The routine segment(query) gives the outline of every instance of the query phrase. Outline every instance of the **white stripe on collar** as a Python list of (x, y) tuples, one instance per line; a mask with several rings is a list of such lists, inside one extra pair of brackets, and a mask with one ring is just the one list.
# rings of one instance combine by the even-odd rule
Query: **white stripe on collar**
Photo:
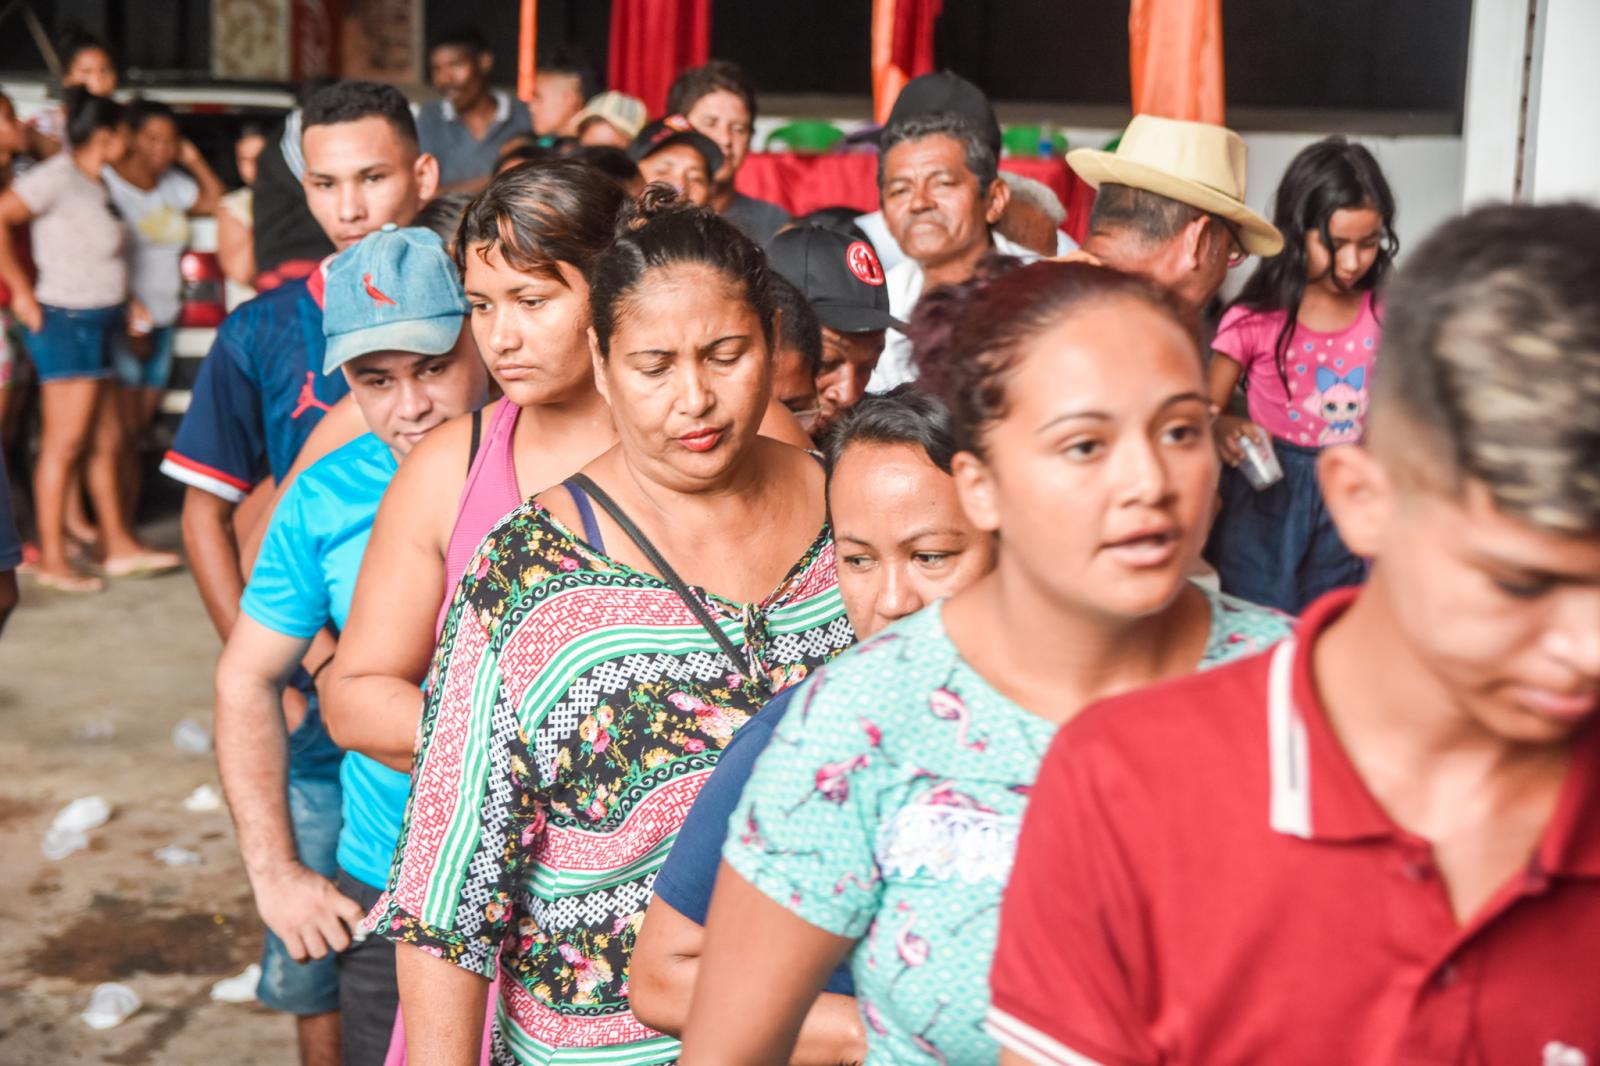
[[(512, 96), (500, 89), (491, 87), (489, 91), (496, 104), (496, 112), (491, 124), (491, 128), (495, 127), (508, 120), (511, 116), (512, 106)], [(456, 121), (458, 116), (456, 110), (448, 99), (440, 98), (441, 114), (446, 121)]]
[(1302, 838), (1310, 838), (1312, 834), (1310, 769), (1307, 733), (1304, 721), (1295, 705), (1293, 691), (1296, 641), (1291, 637), (1280, 642), (1272, 653), (1269, 671), (1267, 704), (1270, 782), (1269, 824), (1274, 831)]

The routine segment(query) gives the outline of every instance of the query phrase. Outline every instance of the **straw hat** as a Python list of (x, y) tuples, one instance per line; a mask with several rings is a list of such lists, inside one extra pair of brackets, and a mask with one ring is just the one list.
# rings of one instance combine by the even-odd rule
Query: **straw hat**
[(623, 134), (630, 141), (637, 136), (646, 123), (647, 113), (646, 105), (637, 98), (618, 91), (606, 91), (592, 97), (574, 119), (572, 128), (580, 131), (587, 120), (594, 119), (606, 121)]
[(1278, 254), (1283, 248), (1283, 237), (1272, 224), (1245, 205), (1247, 147), (1236, 132), (1221, 126), (1138, 114), (1128, 125), (1115, 152), (1079, 148), (1067, 153), (1066, 161), (1079, 177), (1095, 188), (1107, 182), (1143, 189), (1237, 223), (1245, 251), (1265, 258)]

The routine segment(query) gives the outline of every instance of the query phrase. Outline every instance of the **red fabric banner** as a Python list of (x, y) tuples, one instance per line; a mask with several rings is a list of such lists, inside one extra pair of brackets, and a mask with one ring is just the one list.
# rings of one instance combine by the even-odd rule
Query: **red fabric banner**
[(610, 29), (609, 88), (639, 97), (644, 101), (651, 116), (663, 113), (670, 84), (682, 69), (705, 63), (709, 57), (710, 23), (710, 0), (613, 0)]
[(1225, 123), (1224, 73), (1222, 39), (1222, 0), (1131, 0), (1129, 20), (1130, 62), (1133, 112), (1220, 125)]
[(875, 121), (885, 123), (899, 93), (909, 79), (934, 71), (934, 26), (942, 6), (942, 0), (874, 0), (871, 29), (871, 58)]

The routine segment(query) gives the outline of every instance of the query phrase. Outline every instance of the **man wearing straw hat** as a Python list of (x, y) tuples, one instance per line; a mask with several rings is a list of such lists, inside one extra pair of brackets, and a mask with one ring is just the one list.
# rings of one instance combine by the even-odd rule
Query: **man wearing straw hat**
[(1241, 264), (1249, 255), (1274, 256), (1282, 249), (1283, 239), (1274, 226), (1244, 204), (1247, 148), (1237, 133), (1220, 126), (1138, 114), (1127, 127), (1115, 151), (1080, 149), (1068, 152), (1066, 161), (1079, 177), (1099, 190), (1090, 219), (1089, 234), (1078, 255), (1147, 278), (1168, 290), (1185, 308), (1197, 314), (1220, 288), (1229, 267)]

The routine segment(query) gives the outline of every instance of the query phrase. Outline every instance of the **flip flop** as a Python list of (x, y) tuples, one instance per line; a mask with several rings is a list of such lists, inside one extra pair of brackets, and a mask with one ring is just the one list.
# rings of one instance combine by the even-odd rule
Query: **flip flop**
[(96, 594), (104, 591), (105, 583), (101, 578), (93, 575), (76, 573), (65, 575), (58, 575), (35, 571), (32, 575), (34, 581), (42, 587), (70, 595), (83, 595)]
[(126, 557), (105, 560), (101, 568), (107, 577), (121, 579), (149, 577), (174, 571), (182, 567), (182, 558), (174, 553), (151, 550), (146, 550)]

